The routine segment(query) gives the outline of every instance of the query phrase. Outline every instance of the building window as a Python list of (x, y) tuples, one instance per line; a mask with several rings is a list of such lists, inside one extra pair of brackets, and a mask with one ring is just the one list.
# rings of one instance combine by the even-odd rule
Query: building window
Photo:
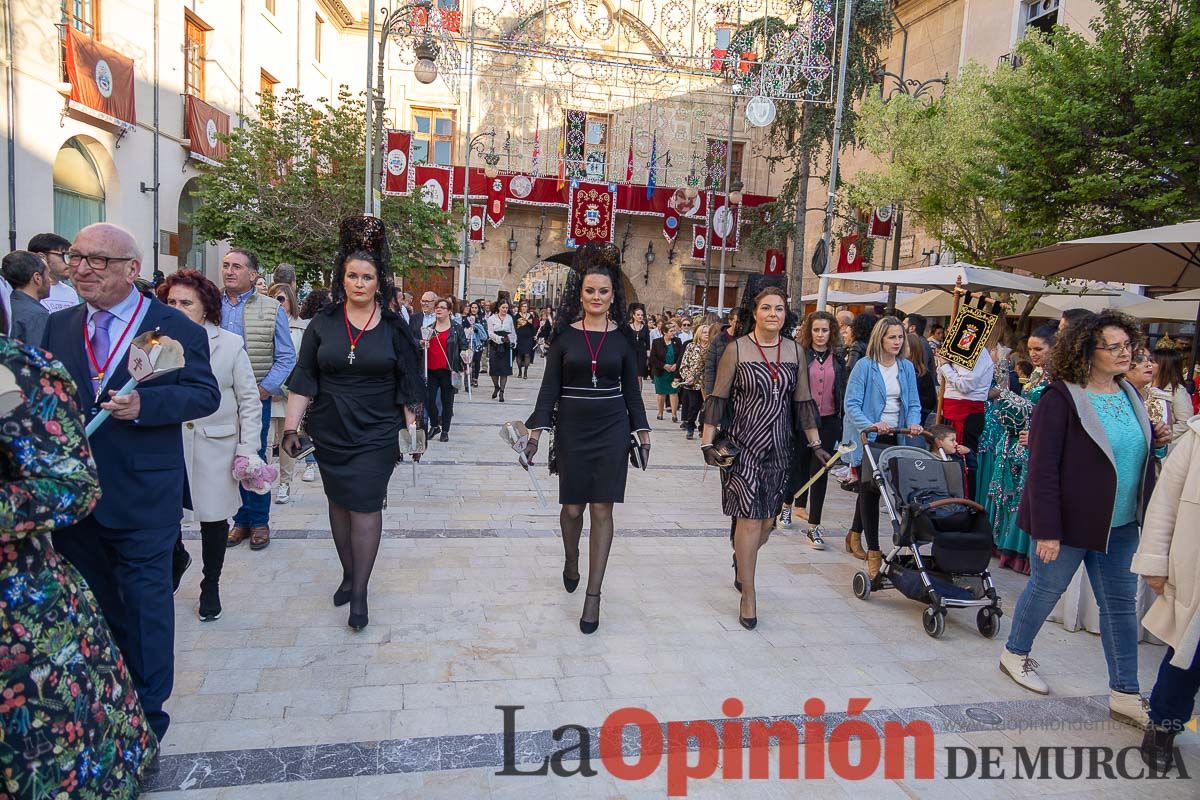
[(265, 10), (269, 13), (273, 15), (276, 13), (276, 0), (264, 0), (264, 4)]
[(206, 33), (212, 29), (190, 12), (185, 9), (185, 38), (184, 93), (192, 95), (200, 99), (204, 99), (205, 83)]
[(273, 96), (275, 92), (275, 87), (280, 82), (265, 70), (260, 70), (260, 86), (259, 93), (263, 98), (269, 95)]
[[(705, 165), (705, 173), (711, 185), (723, 191), (725, 183), (725, 164), (724, 157), (726, 146), (726, 140), (709, 138), (707, 142)], [(733, 156), (730, 171), (730, 186), (742, 180), (743, 158), (745, 143), (734, 141), (732, 145)]]
[(412, 158), (415, 163), (425, 163), (449, 166), (454, 163), (455, 114), (454, 110), (421, 108), (412, 108), (412, 114), (414, 135), (412, 145)]
[(1022, 26), (1024, 30), (1034, 29), (1049, 34), (1058, 23), (1060, 0), (1024, 0), (1024, 4)]
[(66, 36), (67, 26), (72, 27), (91, 38), (96, 38), (98, 34), (99, 10), (99, 0), (61, 0), (61, 25), (59, 29), (60, 45), (60, 60), (62, 80), (67, 81), (66, 68)]
[(60, 148), (53, 165), (53, 197), (54, 231), (65, 238), (73, 240), (78, 232), (87, 225), (105, 220), (105, 191), (99, 171), (90, 153), (78, 138), (71, 138)]
[(320, 62), (322, 58), (322, 46), (323, 30), (325, 23), (320, 15), (315, 15), (314, 30), (314, 60)]

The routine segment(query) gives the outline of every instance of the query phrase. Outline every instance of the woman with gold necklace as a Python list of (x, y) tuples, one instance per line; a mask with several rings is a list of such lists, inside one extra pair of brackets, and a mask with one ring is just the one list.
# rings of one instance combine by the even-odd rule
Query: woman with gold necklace
[[(557, 320), (535, 409), (526, 424), (532, 433), (525, 453), (530, 463), (539, 448), (539, 438), (545, 431), (554, 430), (550, 468), (559, 475), (560, 523), (565, 550), (564, 587), (572, 593), (579, 584), (579, 545), (585, 507), (590, 507), (591, 521), (587, 589), (579, 629), (587, 635), (598, 629), (601, 587), (614, 533), (613, 504), (623, 502), (629, 461), (636, 458), (644, 465), (650, 451), (649, 427), (638, 383), (638, 358), (629, 340), (619, 332), (626, 313), (619, 266), (620, 252), (613, 245), (589, 243), (576, 252)], [(636, 434), (638, 444), (634, 453), (630, 433)]]
[[(746, 298), (751, 302), (738, 313), (738, 335), (721, 353), (713, 389), (705, 402), (702, 450), (706, 464), (721, 467), (723, 512), (734, 519), (735, 586), (741, 593), (738, 622), (749, 630), (757, 625), (755, 577), (758, 550), (766, 543), (778, 513), (792, 466), (794, 437), (800, 436), (823, 463), (829, 458), (822, 448), (818, 430), (819, 414), (809, 388), (807, 362), (801, 347), (781, 334), (796, 327), (787, 306), (785, 290), (770, 279), (756, 276), (747, 287)], [(727, 455), (737, 450), (730, 464)]]
[(375, 217), (349, 217), (341, 224), (341, 244), (335, 265), (330, 304), (313, 318), (304, 334), (296, 368), (288, 383), (289, 395), (281, 447), (294, 458), (303, 450), (297, 430), (308, 411), (306, 430), (311, 436), (328, 503), (332, 535), (342, 568), (342, 580), (333, 596), (334, 607), (350, 604), (349, 626), (358, 631), (368, 624), (367, 586), (381, 540), (382, 514), (389, 478), (400, 455), (398, 433), (407, 424), (412, 430), (421, 414), (425, 393), (417, 342), (401, 317), (388, 309), (387, 301), (393, 291), (386, 235), (382, 222)]

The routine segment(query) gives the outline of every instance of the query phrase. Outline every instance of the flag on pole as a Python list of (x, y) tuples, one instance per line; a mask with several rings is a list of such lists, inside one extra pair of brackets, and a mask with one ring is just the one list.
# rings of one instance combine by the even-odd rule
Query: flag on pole
[(657, 162), (657, 132), (655, 131), (652, 141), (652, 148), (650, 157), (646, 196), (648, 200), (653, 200), (656, 182)]
[(625, 179), (625, 183), (632, 183), (634, 171), (634, 157), (632, 141), (633, 137), (633, 132), (631, 127), (628, 150)]
[(539, 130), (535, 128), (533, 144), (532, 162), (531, 173), (533, 177), (538, 177), (540, 173), (539, 171), (540, 163), (540, 149)]

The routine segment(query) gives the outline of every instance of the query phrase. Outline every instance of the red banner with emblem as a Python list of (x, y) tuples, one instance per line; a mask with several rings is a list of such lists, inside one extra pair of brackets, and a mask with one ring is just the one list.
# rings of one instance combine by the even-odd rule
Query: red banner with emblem
[(589, 242), (605, 242), (612, 243), (614, 239), (617, 207), (617, 184), (596, 183), (584, 182), (577, 178), (571, 180), (568, 201), (568, 234), (566, 240), (566, 247), (577, 247)]
[(871, 238), (887, 239), (891, 238), (893, 226), (895, 218), (895, 208), (891, 206), (875, 208), (868, 224), (867, 236)]
[(696, 260), (704, 260), (707, 243), (707, 229), (705, 225), (693, 224), (692, 248), (692, 258)]
[(680, 222), (678, 212), (672, 207), (668, 205), (663, 214), (663, 234), (667, 241), (673, 244), (676, 240), (680, 227)]
[(411, 156), (412, 131), (390, 129), (386, 132), (385, 143), (383, 181), (383, 195), (406, 195), (410, 193), (413, 180), (413, 167)]
[(493, 227), (499, 227), (502, 223), (505, 216), (506, 200), (508, 192), (509, 176), (499, 175), (495, 178), (487, 179), (487, 204), (486, 213), (487, 219)]
[(863, 271), (863, 254), (862, 249), (858, 242), (859, 236), (856, 232), (840, 239), (839, 256), (836, 271), (837, 273)]
[(711, 229), (710, 246), (718, 250), (737, 251), (740, 237), (740, 206), (728, 204), (724, 195), (714, 193), (709, 197), (712, 204)]
[(476, 242), (483, 242), (485, 226), (484, 222), (485, 216), (485, 207), (482, 205), (471, 205), (469, 217), (469, 241)]
[(134, 62), (129, 58), (103, 45), (72, 27), (68, 27), (66, 41), (66, 68), (71, 87), (70, 100), (94, 110), (115, 123), (131, 126), (135, 124)]
[(764, 275), (770, 275), (781, 274), (784, 272), (786, 256), (783, 251), (775, 249), (768, 249), (765, 254), (764, 267)]
[(413, 168), (415, 184), (419, 189), (425, 202), (435, 206), (446, 212), (450, 211), (453, 186), (452, 176), (453, 172), (450, 167), (421, 164)]
[(229, 134), (229, 115), (207, 103), (191, 95), (187, 95), (186, 100), (187, 137), (190, 141), (190, 153), (192, 157), (210, 164), (220, 164), (227, 156), (227, 145), (217, 137)]

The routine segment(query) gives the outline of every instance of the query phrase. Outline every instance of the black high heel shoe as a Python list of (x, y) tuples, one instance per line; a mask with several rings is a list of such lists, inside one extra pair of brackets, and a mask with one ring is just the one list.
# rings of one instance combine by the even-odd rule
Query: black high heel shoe
[(348, 626), (356, 631), (360, 631), (368, 626), (368, 614), (366, 600), (362, 600), (363, 609), (362, 613), (355, 612), (352, 606), (348, 619)]
[(754, 630), (757, 624), (757, 617), (746, 618), (739, 615), (739, 621), (742, 626), (748, 630)]
[(333, 595), (333, 603), (334, 607), (340, 607), (349, 603), (352, 598), (352, 591), (350, 587), (342, 588), (340, 585)]
[[(600, 623), (598, 618), (593, 622), (586, 621), (581, 616), (579, 623), (580, 631), (585, 634), (593, 634), (598, 628)], [(586, 593), (586, 597), (600, 597), (600, 593)]]
[(497, 387), (495, 387), (493, 393), (491, 397), (491, 399), (496, 399), (499, 393), (500, 393), (500, 389)]
[(577, 588), (580, 581), (580, 576), (577, 574), (574, 578), (569, 577), (567, 568), (564, 566), (562, 576), (564, 587), (568, 593), (573, 593)]

